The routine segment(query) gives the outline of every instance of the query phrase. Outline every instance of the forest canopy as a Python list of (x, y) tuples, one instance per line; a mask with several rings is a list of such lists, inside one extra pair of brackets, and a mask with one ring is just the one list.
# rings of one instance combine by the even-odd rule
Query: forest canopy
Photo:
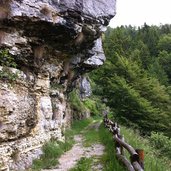
[(95, 84), (93, 91), (97, 95), (103, 99), (105, 99), (105, 103), (112, 109), (112, 113), (115, 119), (119, 120), (123, 124), (139, 129), (142, 134), (149, 135), (151, 131), (162, 132), (171, 137), (171, 25), (151, 26), (145, 24), (141, 27), (137, 28), (130, 26), (123, 26), (112, 29), (109, 26), (104, 36), (104, 41), (103, 43), (105, 52), (107, 59), (104, 65), (97, 70), (94, 71), (89, 75)]

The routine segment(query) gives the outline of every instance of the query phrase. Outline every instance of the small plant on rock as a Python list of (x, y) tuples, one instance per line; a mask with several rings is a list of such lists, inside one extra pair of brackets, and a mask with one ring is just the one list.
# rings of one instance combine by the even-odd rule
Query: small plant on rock
[(17, 64), (15, 62), (14, 58), (10, 55), (9, 50), (5, 49), (4, 50), (0, 50), (0, 65), (4, 67), (11, 67), (16, 68)]
[(4, 67), (0, 70), (0, 78), (4, 80), (8, 80), (12, 81), (16, 80), (18, 76), (17, 75), (16, 73), (12, 73), (9, 68), (9, 67), (16, 68), (17, 65), (13, 57), (12, 57), (7, 49), (3, 49), (5, 50), (0, 50), (0, 66)]

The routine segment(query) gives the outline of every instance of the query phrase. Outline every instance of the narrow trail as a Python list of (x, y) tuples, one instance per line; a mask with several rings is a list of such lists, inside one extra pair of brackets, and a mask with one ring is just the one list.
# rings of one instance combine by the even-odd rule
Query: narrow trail
[[(101, 155), (102, 156), (104, 152), (104, 146), (98, 143), (93, 144), (89, 147), (84, 147), (83, 145), (84, 139), (83, 135), (79, 134), (74, 136), (75, 143), (71, 149), (63, 154), (59, 159), (59, 164), (55, 169), (51, 169), (43, 170), (41, 171), (68, 171), (76, 165), (79, 160), (83, 157), (89, 158), (93, 157), (93, 162), (94, 160), (91, 170), (94, 171), (102, 171), (102, 166), (98, 161)], [(97, 123), (90, 124), (88, 128), (91, 129), (95, 129), (97, 132), (100, 124), (99, 122)]]

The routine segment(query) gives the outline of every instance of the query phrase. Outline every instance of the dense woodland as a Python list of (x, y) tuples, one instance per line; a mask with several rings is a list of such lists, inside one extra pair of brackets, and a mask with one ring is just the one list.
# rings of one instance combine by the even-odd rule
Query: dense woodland
[(150, 135), (152, 131), (161, 133), (171, 137), (171, 25), (151, 26), (145, 24), (141, 27), (137, 28), (130, 26), (124, 26), (112, 29), (109, 26), (103, 38), (104, 40), (103, 44), (107, 59), (105, 65), (94, 71), (89, 75), (93, 81), (94, 87), (94, 93), (102, 99), (111, 109), (114, 119), (119, 121), (121, 123), (139, 130), (142, 135)]

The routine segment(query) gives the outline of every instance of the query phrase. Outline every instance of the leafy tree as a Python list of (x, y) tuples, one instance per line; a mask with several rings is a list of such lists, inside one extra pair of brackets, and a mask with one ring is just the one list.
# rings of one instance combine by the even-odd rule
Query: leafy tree
[(166, 51), (160, 51), (159, 56), (158, 54), (158, 59), (159, 63), (163, 68), (163, 69), (166, 73), (169, 79), (169, 80), (171, 84), (171, 53), (169, 53)]
[(156, 59), (152, 65), (151, 63), (148, 69), (148, 73), (149, 72), (151, 76), (157, 79), (158, 79), (159, 82), (163, 85), (168, 85), (168, 80), (169, 82), (168, 76), (165, 71), (165, 70), (161, 64), (160, 64), (158, 59)]
[(169, 52), (167, 53), (171, 53), (171, 32), (170, 34), (166, 34), (160, 37), (159, 42), (158, 40), (158, 45), (157, 46), (160, 51), (164, 51), (162, 50)]
[[(169, 124), (171, 121), (171, 90), (169, 81), (171, 77), (170, 72), (171, 74), (171, 56), (167, 46), (169, 43), (163, 40), (167, 31), (169, 33), (171, 26), (161, 27), (144, 25), (143, 27), (137, 29), (131, 26), (119, 27), (114, 29), (110, 29), (105, 36), (104, 42), (104, 46), (107, 59), (106, 64), (98, 70), (91, 72), (91, 78), (96, 84), (94, 91), (94, 93), (101, 96), (112, 109), (115, 117), (123, 123), (140, 129), (143, 133), (147, 134), (153, 131), (159, 131), (171, 136), (171, 129)], [(167, 38), (169, 36), (167, 32)]]

